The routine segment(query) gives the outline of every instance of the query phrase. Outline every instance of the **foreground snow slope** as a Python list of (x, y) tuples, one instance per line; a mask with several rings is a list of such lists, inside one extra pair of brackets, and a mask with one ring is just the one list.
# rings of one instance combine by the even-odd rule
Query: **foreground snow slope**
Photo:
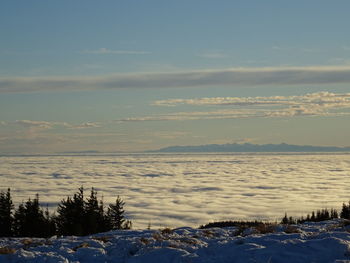
[(114, 231), (83, 237), (53, 237), (49, 239), (29, 238), (0, 238), (0, 262), (48, 262), (52, 263), (61, 262), (126, 262), (139, 263), (157, 262), (161, 263), (172, 262), (213, 262), (217, 263), (232, 262), (324, 262), (350, 262), (350, 225), (341, 220), (333, 220), (317, 223), (307, 223), (293, 227), (276, 226), (273, 233), (260, 234), (253, 228), (244, 230), (242, 234), (237, 236), (237, 228), (226, 228), (222, 229), (216, 228), (202, 230), (190, 228), (179, 228), (172, 231), (168, 229), (160, 230), (146, 230)]

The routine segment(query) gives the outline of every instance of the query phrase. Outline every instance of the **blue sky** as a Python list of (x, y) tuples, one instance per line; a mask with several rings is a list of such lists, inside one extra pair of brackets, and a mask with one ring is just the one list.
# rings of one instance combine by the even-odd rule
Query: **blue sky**
[(282, 143), (349, 146), (350, 118), (350, 43), (348, 11), (350, 7), (350, 1), (184, 1), (28, 1), (4, 0), (0, 12), (0, 153), (37, 153), (92, 150), (107, 151), (140, 151), (174, 145), (245, 142), (260, 143)]

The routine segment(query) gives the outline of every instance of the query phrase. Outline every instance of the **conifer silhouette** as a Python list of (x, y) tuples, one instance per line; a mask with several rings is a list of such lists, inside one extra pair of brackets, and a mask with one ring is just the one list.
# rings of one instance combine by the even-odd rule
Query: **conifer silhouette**
[(125, 203), (118, 195), (117, 198), (115, 202), (115, 204), (110, 204), (108, 208), (107, 215), (108, 218), (112, 229), (130, 229), (131, 227), (131, 221), (126, 221), (124, 215), (124, 207)]
[(42, 237), (48, 236), (44, 231), (44, 227), (46, 222), (43, 211), (39, 203), (39, 196), (37, 193), (36, 196), (32, 201), (30, 198), (24, 203), (20, 204), (18, 210), (16, 210), (14, 217), (14, 223), (15, 227), (14, 228), (16, 237), (17, 236)]
[(0, 192), (0, 236), (3, 236), (8, 237), (13, 235), (12, 226), (13, 228), (13, 212), (14, 206), (12, 202), (11, 196), (10, 189), (8, 188), (6, 193), (2, 192)]

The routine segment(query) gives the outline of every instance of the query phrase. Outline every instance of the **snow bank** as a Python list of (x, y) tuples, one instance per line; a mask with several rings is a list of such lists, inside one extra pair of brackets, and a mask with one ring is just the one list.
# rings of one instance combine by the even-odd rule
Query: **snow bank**
[(253, 234), (257, 231), (246, 231), (244, 236), (236, 236), (237, 228), (226, 228), (222, 229), (216, 228), (202, 230), (190, 228), (177, 228), (179, 229), (112, 231), (84, 237), (69, 236), (65, 237), (53, 237), (49, 239), (29, 238), (0, 238), (0, 262), (33, 262), (37, 263), (46, 262), (54, 263), (73, 262), (120, 262), (137, 263), (158, 262), (165, 263), (170, 262), (174, 263), (187, 262), (213, 262), (217, 263), (236, 262), (281, 262), (285, 263), (292, 262), (350, 262), (350, 226), (345, 224), (343, 220), (332, 220), (318, 223), (307, 223), (287, 229), (283, 226), (276, 226), (274, 233), (262, 234)]

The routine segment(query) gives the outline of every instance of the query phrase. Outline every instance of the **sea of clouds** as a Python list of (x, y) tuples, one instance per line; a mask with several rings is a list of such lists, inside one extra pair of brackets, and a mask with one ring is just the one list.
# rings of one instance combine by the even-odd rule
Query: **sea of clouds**
[(61, 156), (0, 157), (0, 191), (10, 187), (16, 205), (39, 192), (42, 205), (49, 204), (52, 210), (56, 209), (57, 202), (77, 191), (78, 187), (85, 186), (87, 196), (91, 187), (95, 187), (105, 204), (112, 203), (119, 194), (126, 203), (125, 208), (128, 218), (132, 219), (135, 228), (146, 228), (150, 223), (152, 227), (198, 226), (215, 220), (256, 219), (280, 220), (286, 211), (288, 215), (301, 216), (315, 209), (326, 208), (340, 208), (343, 202), (350, 201), (350, 154), (129, 154), (127, 155)]

